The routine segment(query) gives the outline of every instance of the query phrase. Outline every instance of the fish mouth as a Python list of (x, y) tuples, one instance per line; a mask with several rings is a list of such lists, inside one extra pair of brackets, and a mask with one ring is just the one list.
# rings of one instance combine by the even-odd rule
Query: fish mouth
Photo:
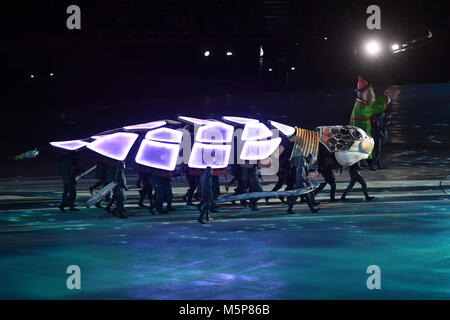
[(374, 142), (373, 138), (369, 137), (367, 137), (360, 143), (359, 148), (359, 152), (362, 152), (367, 154), (370, 155), (374, 148)]
[(368, 158), (370, 154), (365, 151), (361, 152), (362, 151), (348, 151), (346, 152), (338, 151), (335, 153), (335, 157), (338, 163), (343, 166), (350, 166), (360, 161)]

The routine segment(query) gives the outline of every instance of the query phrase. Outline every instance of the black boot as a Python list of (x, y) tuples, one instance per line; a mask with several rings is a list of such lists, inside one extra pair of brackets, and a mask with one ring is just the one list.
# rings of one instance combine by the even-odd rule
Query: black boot
[(374, 196), (370, 196), (368, 195), (365, 197), (366, 201), (370, 201), (374, 199), (376, 197)]
[(111, 209), (111, 206), (107, 205), (105, 208), (105, 210), (109, 213), (114, 215), (114, 213)]
[(97, 202), (95, 205), (95, 207), (102, 209), (103, 207), (100, 202)]
[(59, 206), (58, 204), (58, 208), (64, 213), (66, 212), (63, 205), (61, 203)]
[(143, 202), (144, 201), (139, 201), (138, 204), (139, 207), (141, 207), (145, 208), (146, 207)]
[(128, 217), (122, 213), (120, 211), (116, 216), (120, 219), (128, 219)]

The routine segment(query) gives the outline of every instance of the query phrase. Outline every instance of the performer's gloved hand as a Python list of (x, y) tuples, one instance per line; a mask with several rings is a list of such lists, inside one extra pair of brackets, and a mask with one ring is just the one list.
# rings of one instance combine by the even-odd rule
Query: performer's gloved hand
[(400, 90), (394, 87), (390, 87), (385, 90), (385, 94), (392, 98), (393, 97), (397, 96), (400, 92)]

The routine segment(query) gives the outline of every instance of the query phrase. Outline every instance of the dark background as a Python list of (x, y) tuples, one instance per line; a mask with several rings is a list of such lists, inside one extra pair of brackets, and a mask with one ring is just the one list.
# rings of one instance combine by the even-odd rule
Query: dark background
[[(283, 121), (295, 125), (301, 118), (305, 126), (319, 124), (320, 113), (305, 107), (293, 111), (285, 109), (293, 104), (292, 97), (310, 99), (312, 103), (322, 91), (335, 88), (349, 88), (349, 101), (333, 101), (340, 110), (330, 118), (347, 119), (353, 100), (353, 89), (360, 74), (381, 87), (391, 84), (449, 82), (449, 1), (277, 1), (248, 0), (168, 1), (15, 1), (2, 7), (0, 57), (2, 73), (2, 158), (37, 147), (47, 146), (48, 141), (84, 138), (99, 132), (127, 124), (175, 117), (179, 114), (216, 117), (226, 114), (259, 116), (277, 114), (296, 115)], [(81, 30), (67, 30), (66, 25), (66, 7), (75, 3), (81, 7)], [(381, 7), (381, 30), (367, 30), (366, 25), (366, 7), (375, 3)], [(373, 38), (380, 40), (387, 49), (375, 59), (364, 54), (364, 43)], [(430, 29), (433, 34), (432, 38), (419, 41), (406, 51), (393, 54), (389, 49), (392, 42), (404, 43), (425, 37)], [(264, 50), (264, 66), (259, 65), (259, 46)], [(258, 99), (264, 101), (267, 94), (273, 103), (257, 103)], [(206, 49), (212, 53), (208, 58), (203, 55)], [(234, 53), (231, 57), (225, 55), (228, 50)], [(295, 95), (287, 95), (291, 91), (301, 92)]]

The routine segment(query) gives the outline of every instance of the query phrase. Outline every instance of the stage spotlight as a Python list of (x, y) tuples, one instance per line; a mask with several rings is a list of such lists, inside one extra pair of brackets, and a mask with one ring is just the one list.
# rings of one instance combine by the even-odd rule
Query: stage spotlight
[(32, 73), (30, 76), (30, 78), (34, 78), (35, 77)]
[(210, 51), (205, 51), (204, 54), (205, 57), (208, 57), (210, 55)]
[(268, 68), (269, 73), (270, 72), (274, 70), (272, 68)]
[(226, 54), (227, 56), (231, 56), (234, 54), (230, 51), (227, 51)]
[(381, 48), (378, 42), (374, 41), (370, 41), (366, 46), (367, 53), (370, 55), (375, 55), (379, 53), (381, 49)]
[(52, 77), (53, 75), (54, 77), (54, 73), (53, 73), (48, 74)]
[(295, 67), (291, 67), (290, 70), (293, 71), (295, 70)]
[(399, 44), (396, 43), (391, 46), (392, 50), (394, 50), (394, 51), (399, 49), (400, 48)]

